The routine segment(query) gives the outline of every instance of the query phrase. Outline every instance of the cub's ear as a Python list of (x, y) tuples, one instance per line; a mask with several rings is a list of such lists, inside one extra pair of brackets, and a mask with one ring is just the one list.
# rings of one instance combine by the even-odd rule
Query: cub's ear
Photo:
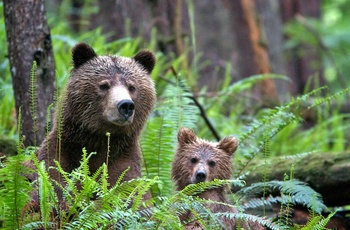
[(143, 50), (145, 51), (141, 51), (132, 58), (138, 63), (141, 64), (148, 73), (149, 75), (152, 72), (156, 62), (156, 59), (154, 55), (151, 51), (149, 51)]
[(73, 60), (74, 68), (78, 68), (79, 67), (88, 61), (94, 58), (95, 57), (97, 57), (97, 55), (93, 49), (92, 47), (85, 43), (80, 43), (76, 45), (75, 45), (72, 50), (72, 56)]
[(233, 155), (233, 154), (236, 150), (238, 146), (238, 140), (234, 137), (226, 137), (220, 141), (217, 146), (220, 149), (224, 150), (229, 156)]
[(178, 133), (178, 140), (179, 146), (182, 146), (190, 143), (194, 143), (197, 139), (197, 137), (194, 132), (190, 129), (184, 127), (180, 129)]

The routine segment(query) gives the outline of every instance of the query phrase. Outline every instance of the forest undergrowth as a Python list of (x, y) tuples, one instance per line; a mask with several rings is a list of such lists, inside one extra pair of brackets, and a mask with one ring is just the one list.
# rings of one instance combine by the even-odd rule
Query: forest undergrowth
[[(88, 166), (89, 157), (93, 155), (82, 148), (82, 160), (80, 166), (72, 172), (65, 172), (57, 162), (56, 170), (63, 176), (66, 185), (61, 187), (67, 207), (63, 210), (53, 188), (61, 185), (50, 178), (46, 165), (36, 159), (35, 153), (38, 146), (23, 147), (23, 137), (21, 133), (21, 113), (15, 120), (13, 95), (8, 60), (0, 60), (0, 82), (0, 135), (12, 140), (16, 140), (15, 156), (0, 156), (0, 227), (6, 229), (180, 229), (184, 228), (178, 216), (189, 211), (194, 215), (190, 221), (197, 221), (206, 229), (217, 229), (221, 227), (220, 217), (237, 219), (241, 222), (255, 221), (271, 229), (323, 229), (337, 210), (328, 208), (324, 205), (321, 195), (305, 183), (294, 178), (294, 165), (283, 174), (284, 181), (270, 180), (269, 175), (271, 169), (268, 160), (275, 156), (314, 154), (325, 152), (331, 153), (350, 150), (347, 134), (350, 128), (348, 115), (340, 113), (337, 108), (345, 101), (349, 94), (350, 87), (334, 92), (323, 86), (294, 98), (290, 97), (279, 105), (269, 108), (263, 107), (262, 103), (249, 97), (256, 85), (264, 79), (280, 79), (288, 81), (288, 77), (274, 74), (259, 75), (232, 82), (230, 71), (226, 71), (222, 81), (218, 84), (216, 92), (207, 92), (206, 87), (194, 93), (194, 85), (204, 64), (195, 59), (188, 69), (183, 68), (183, 63), (191, 51), (190, 47), (187, 53), (178, 56), (171, 54), (167, 56), (160, 52), (156, 52), (157, 62), (152, 76), (157, 88), (158, 102), (142, 134), (141, 145), (143, 162), (142, 167), (143, 177), (122, 183), (122, 174), (116, 184), (108, 187), (108, 171), (105, 163), (95, 172), (91, 173)], [(187, 127), (193, 129), (202, 138), (215, 141), (230, 134), (236, 136), (240, 143), (234, 159), (232, 179), (201, 183), (187, 186), (183, 191), (176, 192), (171, 178), (171, 166), (177, 142), (177, 133), (180, 127)], [(57, 99), (68, 78), (70, 69), (70, 50), (77, 42), (84, 41), (88, 43), (99, 53), (111, 53), (123, 56), (132, 56), (141, 48), (156, 50), (157, 30), (152, 30), (152, 37), (149, 43), (144, 43), (141, 38), (126, 38), (110, 42), (100, 29), (88, 32), (73, 38), (65, 33), (68, 29), (66, 24), (59, 23), (51, 30), (56, 64)], [(210, 202), (194, 196), (202, 191), (222, 186), (237, 187), (238, 191), (229, 193), (230, 205), (237, 209), (238, 213), (213, 213), (205, 206)], [(263, 182), (247, 185), (244, 178), (255, 168), (250, 168), (252, 161), (257, 158), (264, 160)], [(293, 206), (304, 206), (310, 212), (310, 218), (304, 226), (293, 223), (291, 213)], [(30, 210), (28, 206), (33, 188), (38, 188), (40, 203), (37, 213)], [(31, 94), (32, 102), (31, 113), (35, 114), (37, 109), (35, 103), (35, 65), (33, 65)], [(312, 127), (305, 128), (305, 114), (311, 111), (317, 117)], [(31, 184), (24, 175), (33, 170), (38, 174), (38, 179)], [(30, 169), (24, 166), (23, 161), (34, 160), (35, 169)], [(149, 191), (152, 195), (152, 199), (145, 201), (141, 198)], [(50, 132), (50, 113), (47, 119), (46, 132)], [(6, 45), (5, 34), (0, 34), (0, 41)], [(5, 56), (6, 49), (1, 49), (0, 56)], [(54, 107), (59, 108), (55, 102), (48, 110)], [(81, 184), (81, 189), (76, 188), (77, 183)], [(231, 68), (227, 62), (227, 69)], [(330, 213), (324, 216), (324, 212)]]

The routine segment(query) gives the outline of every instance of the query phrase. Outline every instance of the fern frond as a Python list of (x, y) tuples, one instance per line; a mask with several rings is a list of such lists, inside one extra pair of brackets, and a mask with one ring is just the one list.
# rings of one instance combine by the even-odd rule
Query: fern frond
[(294, 106), (298, 107), (299, 102), (305, 102), (310, 96), (314, 95), (323, 90), (327, 88), (328, 87), (321, 87), (319, 88), (314, 90), (308, 93), (298, 97), (290, 102), (282, 106), (271, 109), (269, 113), (261, 120), (252, 125), (251, 128), (240, 137), (240, 143), (244, 141), (255, 132), (268, 123), (274, 123), (276, 119), (280, 118), (285, 116), (286, 113), (291, 115), (288, 116), (296, 117), (296, 114), (287, 112), (289, 110)]
[(269, 197), (263, 198), (265, 197), (259, 198), (252, 198), (244, 202), (240, 207), (241, 208), (244, 210), (264, 208), (267, 206), (272, 206), (273, 204), (277, 204), (282, 202), (282, 198), (280, 197), (274, 197), (271, 195), (267, 196)]
[(286, 203), (290, 202), (293, 204), (300, 204), (304, 205), (311, 210), (313, 210), (317, 213), (321, 213), (326, 207), (323, 203), (321, 195), (314, 190), (305, 183), (297, 180), (290, 180), (286, 181), (269, 181), (265, 183), (259, 182), (261, 183), (255, 183), (247, 187), (243, 188), (235, 194), (240, 196), (245, 197), (253, 196), (262, 192), (264, 187), (267, 192), (279, 191), (283, 192), (281, 198), (281, 202), (286, 204)]
[(197, 184), (190, 184), (183, 189), (184, 190), (179, 191), (179, 194), (183, 194), (187, 196), (193, 196), (203, 192), (209, 189), (217, 188), (228, 185), (239, 186), (241, 187), (244, 186), (244, 181), (238, 180), (224, 180), (214, 179), (213, 181), (196, 183)]
[[(108, 168), (106, 164), (104, 164), (100, 167), (102, 167), (102, 172), (101, 177), (99, 181), (99, 182), (101, 185), (101, 192), (103, 193), (107, 193), (109, 184), (108, 181)], [(123, 172), (121, 177), (122, 177), (126, 174)], [(118, 179), (117, 184), (121, 183), (120, 182)]]
[(307, 108), (309, 109), (320, 106), (322, 104), (326, 102), (329, 102), (337, 97), (338, 97), (350, 92), (350, 87), (346, 88), (345, 88), (340, 91), (338, 91), (338, 92), (324, 98), (316, 99), (314, 103), (314, 104), (311, 105)]
[[(50, 145), (48, 136), (50, 132), (51, 128), (51, 112), (53, 104), (52, 103), (48, 106), (47, 110), (46, 119), (46, 133), (45, 131), (46, 139), (45, 146), (47, 154), (50, 150)], [(48, 161), (50, 160), (49, 158)]]
[(24, 225), (22, 229), (52, 229), (57, 229), (57, 224), (56, 224), (52, 222), (47, 223), (39, 221), (38, 221), (36, 222), (31, 222)]
[(244, 213), (222, 212), (224, 213), (217, 213), (213, 214), (219, 217), (223, 217), (229, 219), (235, 219), (240, 220), (244, 222), (248, 225), (248, 222), (254, 222), (267, 227), (270, 229), (274, 230), (289, 229), (289, 227), (282, 225), (277, 225), (276, 223), (272, 223), (270, 220), (260, 217), (257, 216)]
[(159, 177), (163, 184), (158, 184), (158, 187), (151, 189), (153, 197), (164, 194), (170, 194), (172, 190), (171, 171), (171, 165), (177, 141), (176, 137), (179, 127), (184, 127), (194, 128), (198, 118), (198, 109), (191, 103), (189, 90), (185, 81), (178, 79), (175, 85), (169, 84), (164, 92), (163, 101), (159, 102), (158, 107), (154, 112), (158, 115), (150, 119), (147, 124), (142, 136), (141, 143), (144, 165), (143, 170), (145, 175), (149, 178)]
[(172, 125), (174, 123), (163, 116), (161, 117), (156, 117), (149, 121), (143, 135), (141, 142), (142, 149), (143, 155), (144, 166), (143, 168), (145, 172), (142, 174), (146, 174), (148, 178), (159, 177), (162, 182), (163, 182), (164, 188), (158, 187), (152, 188), (151, 192), (153, 197), (163, 194), (170, 194), (172, 186), (171, 181), (170, 172), (171, 174), (171, 166), (176, 140), (174, 135)]
[(19, 107), (17, 123), (17, 129), (18, 137), (16, 149), (17, 149), (17, 154), (20, 155), (24, 153), (24, 149), (23, 140), (25, 137), (21, 135), (22, 131), (22, 109), (23, 108)]
[(325, 228), (325, 227), (332, 217), (336, 214), (337, 210), (333, 211), (335, 212), (330, 213), (327, 217), (328, 218), (323, 218), (323, 216), (316, 216), (312, 218), (312, 219), (308, 221), (305, 227), (301, 229), (307, 229), (324, 230)]
[(135, 196), (136, 195), (131, 196), (133, 200), (132, 210), (135, 212), (135, 211), (139, 209), (143, 200), (144, 195), (150, 190), (151, 186), (157, 183), (161, 183), (160, 182), (156, 176), (155, 178), (148, 181), (144, 184), (141, 185), (143, 186), (139, 186), (135, 189), (137, 189), (137, 195)]
[(219, 92), (218, 93), (217, 98), (220, 98), (221, 101), (226, 101), (228, 97), (232, 97), (232, 94), (236, 94), (236, 95), (246, 90), (252, 89), (253, 86), (260, 81), (268, 79), (280, 79), (288, 81), (290, 80), (289, 78), (283, 75), (273, 74), (258, 74), (260, 75), (256, 75), (245, 78), (241, 80), (237, 81), (228, 87), (225, 88)]
[(30, 110), (33, 124), (32, 129), (34, 136), (34, 145), (35, 147), (37, 143), (36, 137), (37, 129), (38, 131), (37, 122), (38, 117), (37, 114), (37, 99), (36, 92), (37, 94), (36, 79), (36, 73), (37, 65), (36, 61), (34, 61), (32, 66), (30, 78), (31, 85), (30, 86)]
[(295, 159), (304, 157), (320, 152), (319, 150), (316, 150), (307, 152), (303, 153), (300, 153), (292, 155), (284, 156), (280, 156), (279, 159)]
[(294, 116), (294, 114), (290, 113), (283, 113), (283, 117), (281, 121), (276, 120), (275, 119), (273, 127), (272, 125), (265, 128), (269, 130), (269, 132), (264, 134), (264, 139), (257, 145), (259, 146), (254, 146), (250, 149), (246, 147), (246, 151), (245, 148), (241, 148), (241, 152), (243, 156), (243, 159), (240, 159), (236, 160), (237, 165), (234, 169), (234, 177), (239, 177), (243, 172), (256, 155), (260, 153), (264, 148), (264, 142), (269, 141), (283, 129), (287, 126), (294, 122), (298, 120), (298, 117)]
[[(144, 214), (151, 216), (152, 211), (148, 210), (140, 211), (136, 210), (141, 206), (143, 196), (153, 184), (159, 182), (156, 177), (152, 180), (139, 178), (129, 181), (127, 181), (115, 186), (104, 194), (100, 189), (96, 201), (86, 202), (85, 207), (74, 220), (72, 223), (68, 223), (65, 228), (70, 229), (79, 229), (83, 228), (88, 229), (114, 228), (116, 227), (127, 228), (131, 226), (142, 226), (142, 222), (140, 220)], [(95, 215), (98, 211), (99, 215)], [(128, 207), (132, 204), (131, 208)]]
[(0, 168), (0, 203), (2, 214), (3, 221), (2, 226), (9, 229), (21, 229), (23, 224), (23, 219), (22, 213), (23, 209), (29, 201), (31, 197), (28, 195), (32, 192), (32, 187), (30, 183), (24, 175), (30, 173), (32, 170), (22, 164), (24, 161), (29, 160), (27, 155), (20, 154), (12, 157), (8, 157), (5, 163), (5, 167)]
[(179, 127), (186, 127), (191, 129), (195, 129), (198, 119), (199, 111), (197, 107), (193, 103), (191, 99), (193, 96), (190, 89), (185, 80), (181, 79), (181, 75), (176, 77), (175, 86), (169, 85), (162, 96), (164, 98), (170, 100), (171, 104), (170, 110), (163, 114), (170, 120), (175, 121), (173, 128), (176, 135)]
[(44, 161), (40, 162), (38, 160), (34, 152), (33, 152), (31, 156), (31, 158), (36, 168), (38, 175), (38, 186), (40, 205), (40, 209), (42, 221), (44, 228), (47, 229), (50, 224), (50, 215), (52, 214), (53, 208), (54, 206), (58, 211), (57, 206), (58, 208), (58, 200), (56, 195), (54, 191), (54, 187), (50, 181), (50, 177), (47, 171), (46, 170), (45, 163)]

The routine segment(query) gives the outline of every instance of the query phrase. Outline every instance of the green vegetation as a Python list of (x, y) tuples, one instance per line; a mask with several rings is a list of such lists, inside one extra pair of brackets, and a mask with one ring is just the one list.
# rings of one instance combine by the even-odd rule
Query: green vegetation
[[(216, 94), (212, 96), (207, 95), (206, 89), (200, 89), (195, 98), (201, 107), (193, 101), (194, 96), (192, 92), (202, 63), (197, 63), (198, 57), (194, 57), (191, 67), (184, 69), (183, 61), (189, 58), (187, 53), (179, 56), (165, 54), (156, 51), (156, 43), (157, 31), (153, 28), (151, 40), (147, 43), (140, 38), (126, 38), (109, 42), (99, 29), (72, 36), (63, 20), (48, 19), (56, 22), (51, 30), (57, 71), (57, 95), (63, 89), (71, 68), (71, 59), (70, 50), (77, 42), (84, 41), (90, 44), (98, 54), (109, 53), (125, 56), (131, 56), (141, 49), (149, 49), (156, 52), (157, 64), (152, 74), (157, 88), (158, 102), (155, 111), (149, 119), (142, 136), (141, 147), (143, 154), (143, 178), (117, 184), (111, 188), (107, 188), (108, 173), (105, 164), (91, 176), (88, 166), (89, 155), (93, 154), (82, 150), (83, 159), (80, 167), (70, 173), (64, 172), (57, 163), (57, 169), (63, 176), (67, 186), (61, 187), (67, 202), (65, 207), (60, 207), (53, 188), (58, 184), (50, 179), (44, 163), (36, 161), (35, 148), (22, 149), (21, 127), (16, 131), (16, 122), (9, 64), (6, 58), (7, 48), (0, 49), (0, 135), (17, 141), (17, 155), (0, 162), (0, 226), (10, 229), (56, 228), (69, 229), (183, 229), (178, 216), (190, 210), (195, 219), (208, 229), (220, 226), (220, 217), (236, 218), (242, 221), (254, 220), (273, 229), (290, 229), (290, 220), (289, 211), (292, 205), (297, 204), (306, 206), (312, 215), (306, 226), (293, 226), (293, 229), (322, 229), (335, 212), (324, 218), (320, 213), (326, 209), (319, 194), (302, 182), (293, 179), (293, 167), (283, 181), (270, 181), (268, 164), (264, 165), (264, 182), (245, 187), (243, 172), (255, 157), (267, 159), (272, 156), (307, 154), (314, 151), (332, 153), (350, 150), (349, 137), (350, 124), (345, 121), (350, 119), (349, 114), (341, 114), (339, 108), (349, 95), (350, 87), (340, 87), (335, 79), (340, 70), (344, 80), (350, 71), (347, 58), (339, 51), (343, 45), (350, 43), (350, 36), (338, 33), (344, 25), (339, 23), (336, 31), (327, 30), (331, 25), (322, 26), (315, 21), (313, 26), (325, 40), (327, 54), (332, 55), (325, 58), (327, 79), (331, 83), (330, 87), (323, 86), (296, 98), (290, 98), (284, 103), (273, 108), (261, 108), (261, 105), (253, 105), (250, 98), (244, 96), (260, 81), (267, 78), (289, 79), (285, 76), (275, 75), (262, 75), (250, 77), (230, 85), (230, 67), (228, 63), (225, 78), (218, 87)], [(177, 141), (176, 136), (179, 127), (185, 126), (193, 129), (202, 138), (214, 140), (214, 137), (200, 109), (204, 110), (209, 121), (221, 137), (233, 134), (239, 138), (240, 144), (235, 157), (233, 180), (204, 183), (189, 186), (178, 193), (174, 192), (173, 184), (171, 180), (171, 164)], [(236, 213), (212, 213), (203, 205), (211, 202), (194, 197), (202, 190), (227, 185), (241, 187), (238, 192), (230, 195), (232, 205), (240, 212)], [(39, 187), (40, 213), (32, 212), (26, 206), (30, 200), (29, 195), (33, 187), (23, 175), (30, 170), (21, 164), (30, 158), (35, 162), (35, 170), (38, 174), (38, 179), (34, 185)], [(290, 46), (296, 45), (302, 41), (314, 41), (302, 32), (306, 29), (297, 24), (292, 24), (286, 29), (291, 37)], [(280, 219), (275, 221), (273, 216), (266, 215), (265, 209), (278, 203), (282, 204)], [(312, 113), (316, 123), (306, 129), (303, 125), (305, 113)], [(335, 21), (349, 16), (345, 13), (329, 11), (324, 17), (335, 17)], [(265, 194), (276, 189), (282, 193), (278, 196), (269, 195), (266, 199), (256, 198), (255, 194)], [(0, 2), (0, 31), (5, 31), (2, 4)], [(145, 203), (141, 199), (146, 192), (151, 192), (153, 198)], [(0, 33), (0, 44), (6, 44), (5, 33)], [(256, 211), (260, 216), (263, 208), (263, 218), (249, 213)], [(32, 86), (31, 96), (35, 98), (35, 90)], [(34, 102), (31, 109), (34, 115), (36, 108)], [(77, 181), (81, 186), (80, 191), (76, 187)], [(319, 42), (315, 41), (314, 45), (319, 46)], [(32, 77), (33, 84), (36, 78)]]

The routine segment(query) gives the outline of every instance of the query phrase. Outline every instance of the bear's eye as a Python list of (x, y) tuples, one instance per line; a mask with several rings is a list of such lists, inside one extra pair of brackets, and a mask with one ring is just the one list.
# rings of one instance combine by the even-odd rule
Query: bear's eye
[(213, 161), (209, 161), (208, 163), (210, 167), (213, 167), (217, 164)]
[(134, 92), (136, 90), (134, 86), (130, 85), (128, 88), (129, 92)]
[(192, 164), (197, 163), (198, 159), (197, 161), (197, 158), (191, 158), (191, 162)]
[(107, 81), (102, 81), (99, 86), (99, 87), (102, 91), (106, 91), (110, 89), (110, 83)]

